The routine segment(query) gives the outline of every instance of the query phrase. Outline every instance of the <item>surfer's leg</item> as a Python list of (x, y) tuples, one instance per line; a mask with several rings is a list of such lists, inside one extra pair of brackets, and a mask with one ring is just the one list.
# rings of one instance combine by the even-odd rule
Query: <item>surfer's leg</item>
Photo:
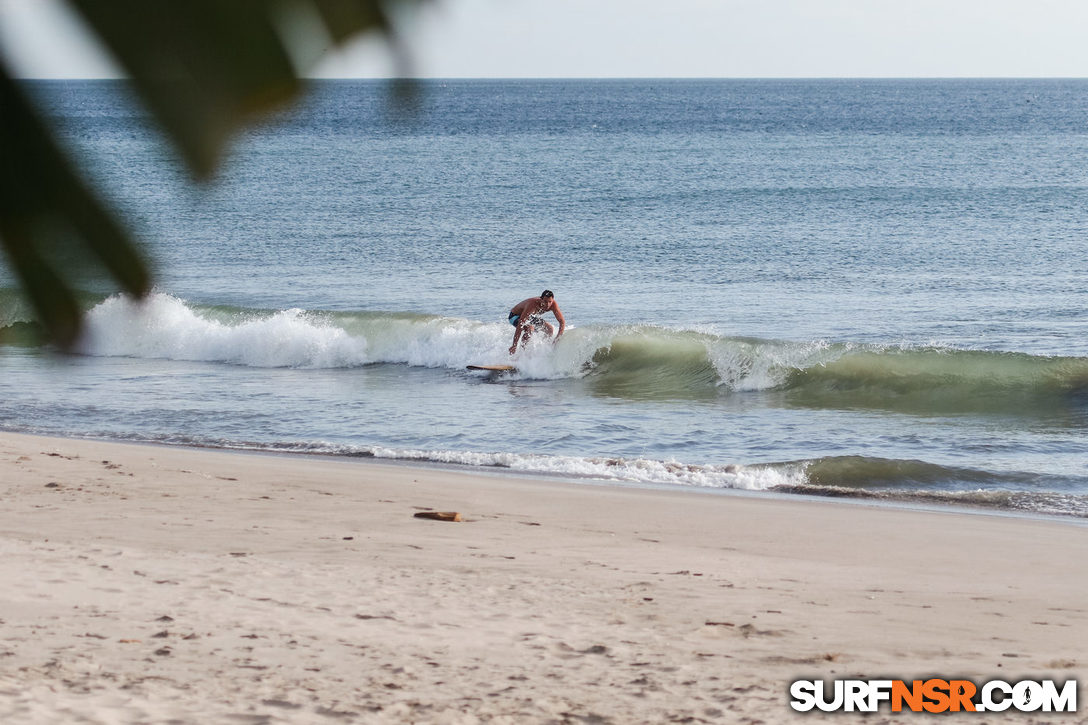
[(534, 330), (531, 318), (526, 320), (519, 322), (519, 327), (522, 331), (522, 336), (521, 343), (523, 347), (526, 343), (527, 344)]
[(516, 328), (512, 344), (509, 350), (509, 354), (513, 355), (517, 350), (520, 341), (524, 331), (524, 325), (519, 324), (520, 320), (518, 315), (509, 316), (509, 323)]

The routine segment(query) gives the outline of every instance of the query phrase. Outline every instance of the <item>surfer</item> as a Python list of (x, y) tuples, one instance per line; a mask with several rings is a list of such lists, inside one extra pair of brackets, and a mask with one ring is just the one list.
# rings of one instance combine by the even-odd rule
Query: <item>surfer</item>
[(517, 350), (520, 341), (523, 344), (528, 341), (534, 330), (544, 329), (550, 337), (555, 330), (554, 326), (542, 319), (541, 315), (548, 312), (552, 313), (559, 324), (558, 332), (555, 336), (556, 341), (562, 335), (565, 328), (565, 320), (551, 290), (544, 290), (540, 296), (526, 299), (514, 306), (509, 313), (509, 323), (515, 327), (513, 343), (508, 352), (513, 355)]

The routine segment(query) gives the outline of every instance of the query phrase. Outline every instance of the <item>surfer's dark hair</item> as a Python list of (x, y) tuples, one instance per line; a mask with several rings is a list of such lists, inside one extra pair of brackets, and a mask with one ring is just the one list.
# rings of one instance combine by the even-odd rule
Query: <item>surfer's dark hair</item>
[(545, 289), (541, 294), (542, 299), (543, 298), (554, 298), (554, 294), (551, 290)]

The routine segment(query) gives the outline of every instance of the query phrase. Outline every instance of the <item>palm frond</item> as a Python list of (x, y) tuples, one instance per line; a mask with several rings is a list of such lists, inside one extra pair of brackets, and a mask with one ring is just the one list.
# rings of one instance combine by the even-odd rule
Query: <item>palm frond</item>
[[(232, 135), (264, 114), (280, 108), (298, 96), (312, 54), (304, 50), (338, 45), (367, 30), (391, 33), (388, 7), (414, 3), (418, 0), (68, 0), (129, 75), (135, 91), (197, 179), (206, 179), (214, 172)], [(121, 289), (135, 295), (145, 295), (152, 283), (149, 268), (129, 234), (62, 153), (51, 132), (13, 78), (0, 66), (0, 219), (0, 243), (49, 338), (62, 345), (70, 345), (79, 332), (80, 316), (65, 259), (88, 256), (104, 268)], [(53, 254), (58, 246), (80, 251), (81, 255)], [(315, 22), (296, 23), (303, 16)]]

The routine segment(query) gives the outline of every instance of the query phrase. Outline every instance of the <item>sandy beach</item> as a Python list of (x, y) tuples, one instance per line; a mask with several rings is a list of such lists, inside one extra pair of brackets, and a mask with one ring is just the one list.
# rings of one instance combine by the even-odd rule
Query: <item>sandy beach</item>
[[(1084, 679), (1088, 666), (1088, 585), (1081, 574), (1088, 551), (1088, 531), (1080, 521), (902, 509), (841, 502), (627, 488), (345, 460), (186, 449), (2, 434), (0, 438), (0, 721), (7, 723), (215, 723), (219, 722), (538, 723), (776, 722), (822, 718), (791, 712), (787, 688), (797, 678)], [(959, 717), (969, 722), (1047, 722), (1043, 714)], [(427, 521), (413, 515), (427, 509), (461, 512), (461, 522)], [(894, 719), (884, 711), (867, 722)]]

